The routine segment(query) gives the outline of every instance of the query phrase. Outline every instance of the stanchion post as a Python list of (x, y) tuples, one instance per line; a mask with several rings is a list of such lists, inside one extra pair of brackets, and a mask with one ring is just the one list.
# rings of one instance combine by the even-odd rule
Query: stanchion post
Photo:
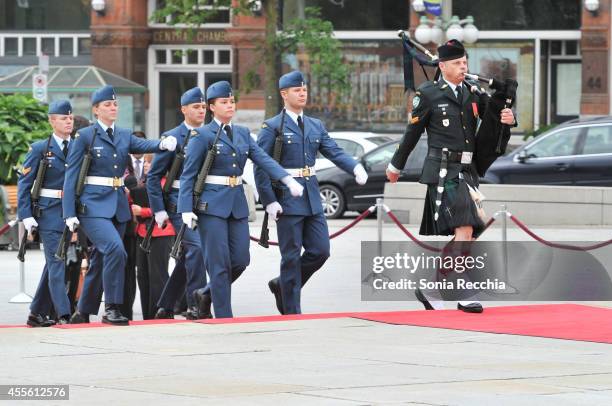
[(508, 213), (506, 204), (501, 204), (502, 224), (502, 245), (503, 265), (504, 277), (506, 282), (508, 282), (508, 249), (507, 242), (508, 244), (507, 231), (507, 221)]
[(378, 254), (382, 256), (382, 249), (383, 229), (383, 217), (384, 213), (383, 210), (384, 198), (377, 198), (376, 201), (377, 223), (377, 232), (378, 250)]
[[(19, 275), (20, 279), (19, 286), (19, 293), (10, 299), (8, 303), (31, 303), (32, 297), (28, 295), (25, 291), (25, 263), (18, 260), (19, 264)], [(18, 241), (20, 241), (25, 231), (23, 223), (19, 221), (18, 228)]]

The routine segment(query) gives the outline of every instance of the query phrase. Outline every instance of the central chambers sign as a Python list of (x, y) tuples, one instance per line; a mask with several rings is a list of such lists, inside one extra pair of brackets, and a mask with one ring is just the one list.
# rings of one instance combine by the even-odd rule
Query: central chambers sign
[(225, 30), (199, 30), (191, 34), (187, 30), (165, 29), (160, 30), (155, 30), (153, 33), (153, 44), (160, 44), (224, 44), (228, 42), (227, 36)]

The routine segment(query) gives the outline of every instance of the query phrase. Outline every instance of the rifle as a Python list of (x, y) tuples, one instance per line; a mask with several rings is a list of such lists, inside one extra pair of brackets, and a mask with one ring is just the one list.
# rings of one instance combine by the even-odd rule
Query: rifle
[(49, 163), (49, 159), (48, 159), (50, 143), (52, 139), (53, 135), (50, 135), (47, 141), (45, 151), (42, 158), (40, 159), (35, 180), (34, 181), (31, 191), (32, 213), (34, 217), (41, 217), (42, 211), (39, 205), (39, 201), (41, 190), (43, 186), (44, 180)]
[[(204, 190), (206, 179), (213, 165), (216, 155), (214, 149), (219, 140), (223, 126), (219, 126), (219, 128), (214, 139), (213, 143), (209, 146), (207, 155), (198, 174), (193, 191), (193, 206), (198, 210), (197, 205), (198, 207), (199, 200)], [(177, 260), (180, 258), (182, 251), (182, 242), (186, 228), (186, 224), (183, 223), (178, 233), (170, 254), (173, 259)]]
[[(20, 262), (24, 262), (25, 260), (26, 247), (27, 243), (28, 231), (24, 229), (24, 233), (23, 234), (20, 242), (19, 249), (17, 257)], [(34, 226), (31, 230), (32, 237), (36, 232), (38, 230)]]
[[(282, 153), (283, 141), (283, 136), (286, 110), (283, 108), (281, 119), (281, 123), (279, 128), (275, 130), (276, 135), (275, 138), (272, 157), (276, 162), (280, 162)], [(258, 244), (265, 248), (269, 248), (269, 229), (268, 225), (269, 221), (269, 213), (266, 211), (264, 215), (260, 237)]]
[[(179, 172), (183, 166), (185, 158), (185, 152), (191, 135), (197, 134), (197, 131), (191, 129), (179, 151), (176, 152), (175, 157), (169, 170), (166, 176), (166, 181), (162, 189), (163, 198), (166, 207), (168, 207), (168, 197), (171, 191), (173, 182), (175, 181)], [(139, 247), (148, 254), (150, 253), (150, 248), (152, 235), (156, 223), (153, 219), (147, 228), (146, 235)]]
[(80, 202), (80, 197), (82, 193), (93, 157), (91, 152), (97, 135), (97, 129), (95, 129), (92, 139), (84, 156), (80, 169), (76, 186), (75, 192), (77, 203), (77, 211), (81, 214), (86, 214), (87, 209), (85, 205)]

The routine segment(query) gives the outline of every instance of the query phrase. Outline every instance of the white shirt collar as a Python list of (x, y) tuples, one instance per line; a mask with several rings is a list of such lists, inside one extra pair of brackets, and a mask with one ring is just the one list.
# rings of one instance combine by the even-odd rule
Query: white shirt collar
[[(442, 76), (443, 80), (446, 82), (456, 96), (456, 91), (457, 85), (454, 84), (448, 81)], [(458, 86), (461, 86), (462, 88), (462, 83)], [(463, 91), (463, 88), (462, 89)]]
[(302, 122), (304, 120), (303, 113), (303, 111), (302, 111), (298, 114), (287, 109), (285, 109), (287, 115), (297, 124), (299, 123), (297, 122), (298, 116), (302, 118)]
[(199, 128), (203, 126), (201, 125), (197, 127), (193, 127), (187, 124), (185, 120), (183, 123), (188, 130), (190, 131), (196, 128)]
[[(58, 136), (54, 133), (53, 134), (53, 138), (57, 144), (60, 148), (61, 149), (63, 149), (63, 143), (64, 139)], [(69, 144), (70, 142), (70, 138), (66, 139), (68, 142)]]
[[(106, 132), (109, 127), (104, 124), (104, 123), (99, 120), (97, 120), (98, 124), (100, 125), (104, 132)], [(115, 123), (113, 122), (110, 127), (113, 131), (113, 134), (115, 131)]]
[(223, 124), (221, 121), (216, 118), (214, 118), (214, 120), (218, 126), (223, 127), (225, 127), (225, 125), (229, 125), (231, 129), (232, 127), (233, 129), (233, 124), (231, 122), (227, 124)]

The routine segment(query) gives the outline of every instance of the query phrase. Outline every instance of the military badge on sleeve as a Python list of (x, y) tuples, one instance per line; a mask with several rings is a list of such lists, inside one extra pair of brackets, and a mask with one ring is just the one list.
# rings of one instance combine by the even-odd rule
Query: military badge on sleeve
[(415, 96), (413, 99), (412, 106), (413, 104), (413, 109), (418, 107), (418, 106), (420, 103), (420, 98), (419, 96)]
[(443, 118), (442, 123), (444, 127), (448, 127), (449, 125), (449, 119), (444, 119)]

